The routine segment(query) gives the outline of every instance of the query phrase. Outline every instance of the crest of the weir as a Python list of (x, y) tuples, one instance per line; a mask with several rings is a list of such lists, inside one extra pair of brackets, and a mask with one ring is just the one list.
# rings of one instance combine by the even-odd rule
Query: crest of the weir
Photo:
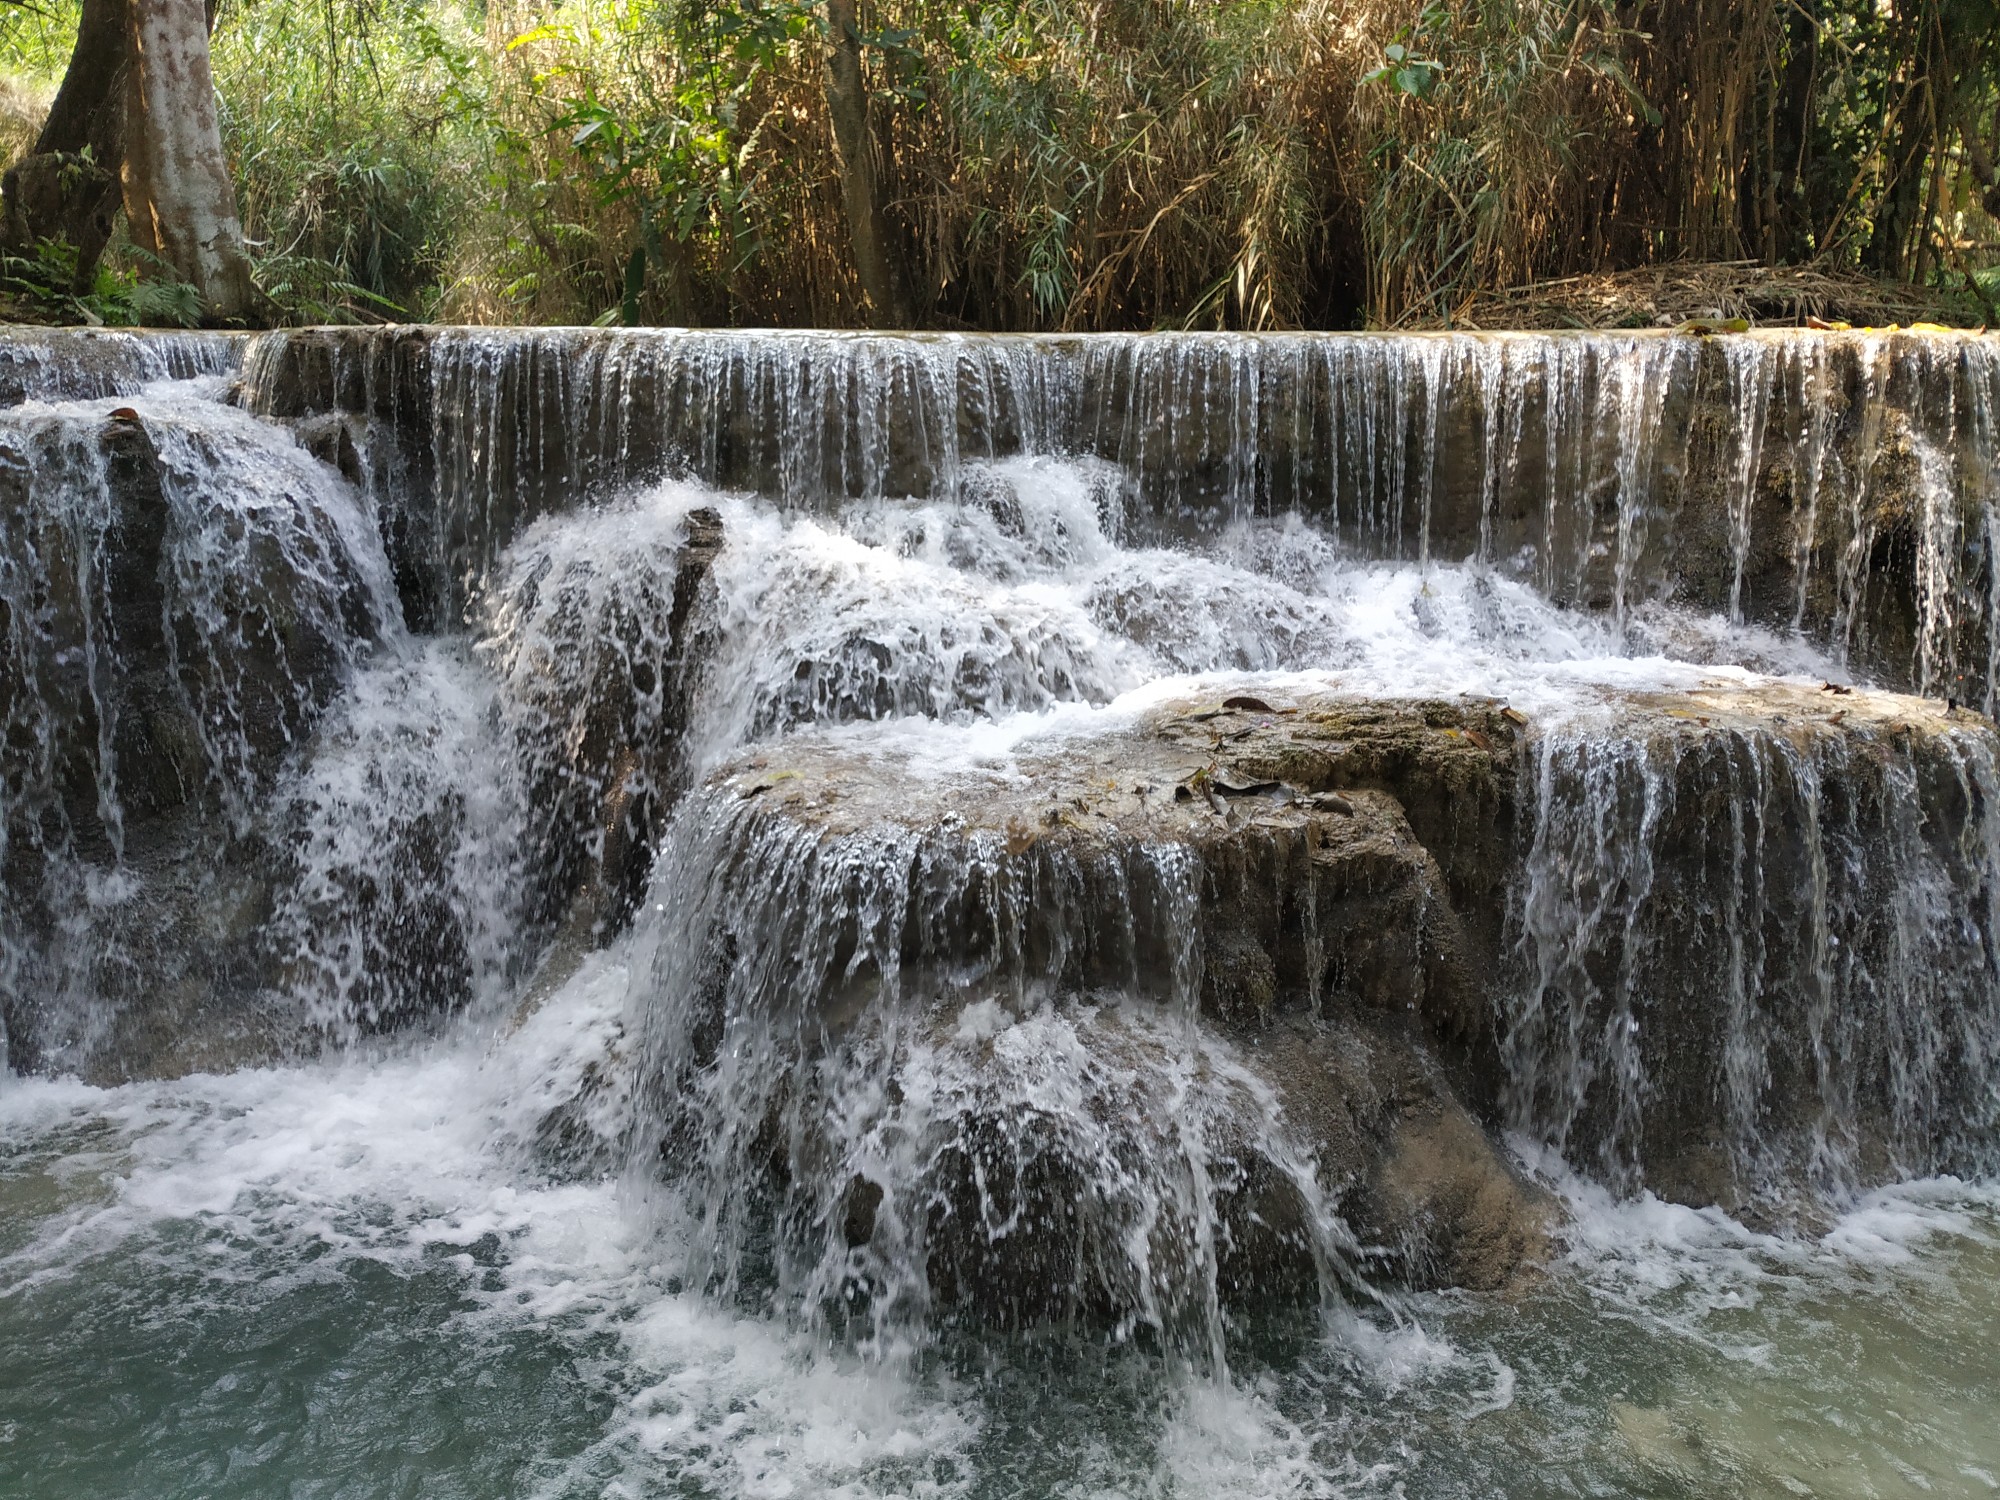
[(1298, 513), (1365, 555), (1416, 560), (1482, 560), (1565, 602), (1618, 615), (1664, 597), (1779, 630), (1803, 630), (1893, 683), (1989, 703), (1994, 672), (1992, 541), (2000, 364), (1990, 338), (1928, 334), (1682, 336), (1677, 334), (922, 336), (656, 331), (371, 329), (279, 333), (256, 339), (246, 356), (247, 401), (262, 414), (327, 423), (326, 450), (376, 494), (412, 623), (441, 625), (462, 611), (500, 547), (529, 519), (647, 479), (676, 474), (814, 509), (852, 498), (952, 497), (986, 460), (1027, 452), (1103, 460), (1110, 522), (1135, 541), (1213, 532), (1240, 518)]

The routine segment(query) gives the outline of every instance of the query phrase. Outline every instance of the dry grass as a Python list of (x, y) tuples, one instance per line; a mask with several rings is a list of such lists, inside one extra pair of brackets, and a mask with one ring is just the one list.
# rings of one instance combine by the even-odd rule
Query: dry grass
[(54, 97), (55, 86), (27, 78), (0, 76), (0, 171), (9, 167), (33, 146)]
[[(1961, 284), (1992, 255), (1966, 125), (1997, 119), (2000, 9), (1930, 0), (1821, 0), (1813, 7), (1727, 0), (1102, 0), (859, 0), (883, 202), (880, 230), (901, 271), (899, 300), (917, 325), (1000, 330), (1626, 324), (1699, 315), (1905, 321), (1965, 314), (1950, 298), (1893, 286), (1895, 281)], [(856, 325), (868, 316), (854, 272), (826, 102), (824, 3), (807, 0), (224, 0), (215, 53), (248, 224), (299, 316), (424, 316), (484, 321)], [(1818, 269), (1761, 273), (1745, 260)]]
[(1673, 326), (1687, 321), (1744, 319), (1756, 325), (1797, 326), (1812, 318), (1876, 327), (1926, 322), (1978, 327), (1988, 320), (1972, 296), (1862, 275), (1804, 267), (1764, 267), (1749, 261), (1700, 263), (1680, 262), (1615, 273), (1584, 274), (1473, 293), (1447, 318), (1413, 321), (1413, 326), (1466, 328), (1598, 329)]
[[(1339, 213), (1344, 130), (1357, 64), (1329, 42), (1333, 6), (1110, 0), (1088, 7), (1052, 0), (957, 11), (922, 0), (880, 0), (866, 24), (901, 40), (869, 51), (890, 235), (917, 320), (930, 325), (1002, 328), (1288, 326), (1352, 314), (1326, 302), (1328, 230)], [(650, 321), (845, 324), (861, 319), (826, 112), (820, 33), (805, 28), (749, 63), (706, 37), (683, 0), (639, 8), (585, 0), (554, 11), (496, 6), (488, 13), (497, 109), (535, 187), (506, 197), (471, 256), (451, 306), (461, 315), (594, 318), (617, 306), (634, 248), (647, 247), (641, 310)], [(656, 131), (611, 177), (603, 153), (575, 149), (579, 98), (623, 121), (683, 120), (681, 136)]]

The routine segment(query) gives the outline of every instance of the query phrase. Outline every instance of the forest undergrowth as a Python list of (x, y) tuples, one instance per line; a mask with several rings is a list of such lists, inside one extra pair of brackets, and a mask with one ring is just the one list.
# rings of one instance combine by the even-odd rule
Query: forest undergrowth
[[(1815, 294), (1743, 306), (1772, 319), (1890, 312), (1986, 323), (2000, 199), (1992, 162), (2000, 141), (2000, 4), (1971, 0), (1678, 0), (1637, 6), (1597, 0), (1510, 0), (1421, 6), (1360, 0), (873, 0), (564, 0), (222, 0), (211, 42), (226, 144), (260, 284), (283, 319), (1101, 329), (1445, 326), (1490, 320), (1667, 321), (1692, 310), (1661, 294), (1678, 266), (1810, 267)], [(114, 248), (86, 295), (69, 284), (60, 243), (8, 259), (0, 285), (16, 314), (59, 321), (187, 321), (198, 315), (128, 247)], [(67, 58), (75, 8), (50, 0), (0, 14), (0, 153), (26, 149)], [(1651, 300), (1524, 295), (1524, 290), (1651, 269)], [(842, 151), (834, 71), (842, 46), (859, 67), (861, 148)], [(857, 204), (879, 254), (857, 267)]]

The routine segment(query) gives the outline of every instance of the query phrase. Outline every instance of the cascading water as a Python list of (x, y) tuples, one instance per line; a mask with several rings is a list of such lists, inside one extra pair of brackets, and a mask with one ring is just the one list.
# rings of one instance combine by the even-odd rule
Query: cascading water
[(11, 1067), (0, 1102), (0, 1485), (44, 1494), (1282, 1494), (1797, 1493), (1849, 1474), (1855, 1493), (1976, 1492), (2000, 1470), (2000, 1379), (1910, 1352), (1990, 1329), (2000, 1077), (2000, 735), (1976, 712), (1994, 693), (1995, 344), (1981, 337), (1560, 335), (1015, 338), (392, 329), (3, 346), (21, 398), (0, 416), (0, 1010)]
[(1797, 1178), (1833, 1192), (1891, 1168), (1898, 1175), (1991, 1170), (2000, 1128), (1993, 1085), (2000, 1038), (1992, 875), (2000, 838), (2000, 771), (1988, 733), (1952, 733), (1931, 744), (1912, 743), (1908, 726), (1847, 711), (1833, 734), (1801, 712), (1785, 732), (1729, 724), (1726, 708), (1691, 735), (1689, 721), (1662, 718), (1642, 734), (1553, 733), (1533, 747), (1534, 817), (1519, 919), (1529, 975), (1508, 1021), (1513, 1120), (1621, 1187), (1672, 1183), (1679, 1192), (1770, 1212)]
[(828, 839), (770, 827), (726, 797), (690, 811), (670, 843), (655, 888), (680, 900), (646, 943), (650, 1005), (637, 1042), (646, 1102), (640, 1152), (684, 1177), (694, 1277), (723, 1291), (793, 1298), (878, 1351), (908, 1345), (953, 1316), (998, 1326), (1104, 1318), (1121, 1340), (1142, 1329), (1195, 1356), (1221, 1363), (1225, 1332), (1216, 1300), (1231, 1254), (1229, 1207), (1255, 1173), (1275, 1177), (1307, 1205), (1305, 1254), (1332, 1267), (1350, 1247), (1319, 1192), (1309, 1159), (1288, 1141), (1269, 1089), (1196, 1028), (1195, 862), (1171, 846), (1089, 863), (1060, 856), (1024, 860), (995, 839), (939, 848), (910, 833), (856, 832)]
[(7, 901), (0, 927), (0, 970), (8, 982), (0, 1012), (17, 1062), (89, 1067), (125, 1021), (147, 1024), (139, 998), (158, 987), (217, 985), (214, 999), (258, 980), (242, 973), (204, 972), (217, 944), (243, 939), (256, 916), (254, 811), (271, 793), (279, 765), (376, 643), (401, 634), (400, 614), (374, 528), (346, 489), (280, 431), (217, 403), (218, 390), (197, 387), (120, 400), (15, 407), (0, 417), (0, 444), (13, 480), (0, 519), (6, 694), (0, 851)]
[(28, 401), (84, 400), (113, 395), (132, 395), (153, 382), (230, 374), (237, 368), (245, 344), (241, 335), (46, 328), (10, 328), (0, 352), (0, 401), (9, 406)]
[(401, 577), (407, 605), (451, 619), (519, 526), (543, 511), (668, 474), (760, 492), (795, 510), (843, 498), (955, 497), (969, 464), (1028, 453), (1102, 457), (1122, 495), (1121, 513), (1140, 537), (1211, 535), (1246, 517), (1302, 514), (1368, 556), (1485, 561), (1556, 599), (1621, 615), (1664, 597), (1779, 630), (1804, 629), (1882, 680), (1991, 703), (1990, 434), (2000, 372), (1990, 340), (1864, 332), (1812, 340), (1765, 334), (1708, 340), (1653, 335), (1167, 336), (1083, 338), (897, 338), (791, 334), (412, 331), (269, 336), (252, 344), (246, 367), (252, 407), (282, 417), (342, 415), (344, 464), (376, 487)]

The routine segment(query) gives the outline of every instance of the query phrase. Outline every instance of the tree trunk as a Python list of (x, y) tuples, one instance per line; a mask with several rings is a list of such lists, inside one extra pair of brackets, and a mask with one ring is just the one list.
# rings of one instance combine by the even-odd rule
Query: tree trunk
[(240, 322), (255, 314), (259, 304), (222, 146), (208, 48), (208, 17), (204, 0), (130, 0), (131, 63), (127, 76), (128, 139), (123, 178), (123, 197), (133, 241), (158, 256), (172, 272), (197, 290), (211, 322)]
[(862, 72), (857, 0), (827, 0), (830, 47), (827, 62), (827, 91), (852, 252), (871, 323), (904, 323), (892, 264), (883, 239), (883, 216), (865, 83)]
[(1813, 115), (1819, 79), (1821, 20), (1821, 0), (1802, 0), (1791, 8), (1784, 27), (1785, 66), (1773, 83), (1775, 98), (1776, 248), (1770, 259), (1775, 263), (1807, 261), (1816, 252), (1825, 226), (1815, 223), (1814, 208), (1807, 190), (1812, 167)]
[(119, 174), (125, 151), (125, 112), (129, 51), (128, 0), (84, 0), (71, 61), (34, 149), (0, 179), (5, 216), (0, 216), (0, 238), (13, 253), (31, 255), (40, 241), (65, 241), (76, 249), (75, 290), (81, 293), (91, 286), (98, 261), (111, 236), (120, 202)]
[(1961, 98), (1955, 111), (1955, 119), (1971, 173), (1981, 193), (1981, 205), (1990, 216), (2000, 219), (2000, 173), (1996, 172), (1993, 156), (1980, 134), (1974, 109)]

